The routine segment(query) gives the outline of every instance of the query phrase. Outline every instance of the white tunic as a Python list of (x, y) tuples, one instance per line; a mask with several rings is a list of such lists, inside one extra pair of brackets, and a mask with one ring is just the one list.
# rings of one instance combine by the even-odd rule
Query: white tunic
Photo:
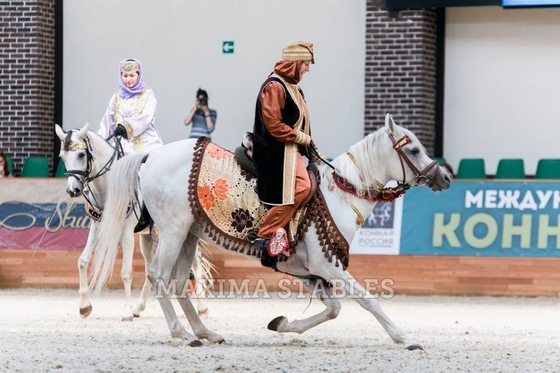
[(100, 127), (98, 134), (106, 139), (113, 134), (115, 128), (118, 124), (122, 124), (127, 130), (128, 135), (128, 139), (122, 138), (121, 142), (125, 153), (126, 154), (136, 153), (148, 151), (162, 146), (163, 144), (160, 134), (155, 125), (155, 111), (157, 103), (154, 93), (150, 88), (147, 88), (139, 94), (125, 100), (117, 94), (114, 94), (110, 100), (109, 105), (100, 123)]

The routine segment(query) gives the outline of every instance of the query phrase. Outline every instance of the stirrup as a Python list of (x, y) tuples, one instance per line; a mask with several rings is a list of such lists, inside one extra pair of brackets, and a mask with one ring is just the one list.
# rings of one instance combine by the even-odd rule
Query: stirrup
[(264, 250), (262, 251), (266, 250), (267, 247), (270, 240), (259, 237), (257, 237), (252, 243), (252, 247), (253, 249)]
[(274, 233), (271, 238), (268, 244), (267, 249), (268, 254), (272, 257), (278, 256), (282, 254), (289, 256), (288, 247), (289, 249), (289, 241), (286, 232), (284, 228), (278, 228)]

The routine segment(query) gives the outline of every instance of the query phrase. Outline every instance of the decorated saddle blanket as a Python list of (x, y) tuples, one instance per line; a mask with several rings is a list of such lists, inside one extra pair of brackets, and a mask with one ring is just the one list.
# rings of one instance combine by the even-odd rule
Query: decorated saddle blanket
[(256, 184), (256, 178), (242, 170), (233, 157), (233, 153), (213, 143), (207, 143), (202, 152), (200, 162), (196, 162), (192, 169), (198, 168), (196, 178), (196, 199), (202, 209), (202, 212), (213, 225), (222, 232), (232, 237), (243, 240), (250, 240), (255, 238), (259, 227), (267, 211), (265, 207), (259, 200), (255, 192)]
[[(189, 199), (191, 207), (205, 233), (209, 233), (213, 241), (229, 250), (260, 257), (260, 250), (251, 249), (251, 243), (255, 238), (268, 210), (267, 206), (260, 201), (256, 192), (256, 179), (253, 175), (242, 169), (234, 157), (234, 153), (216, 144), (209, 142), (204, 138), (200, 138), (195, 147), (193, 166), (189, 180)], [(295, 245), (295, 235), (289, 233), (290, 239)], [(295, 216), (301, 220), (301, 212)]]
[[(201, 137), (195, 145), (193, 163), (189, 179), (188, 196), (191, 209), (199, 224), (215, 243), (227, 249), (260, 258), (262, 253), (260, 249), (253, 249), (251, 245), (268, 210), (267, 206), (259, 200), (256, 190), (256, 178), (240, 166), (234, 158), (234, 153)], [(299, 208), (287, 229), (290, 242), (290, 252), (294, 253), (297, 235), (304, 235), (310, 225), (314, 223), (320, 235), (319, 239), (327, 257), (335, 255), (346, 269), (348, 262), (348, 245), (334, 224), (322, 195), (318, 191), (307, 206), (312, 206), (315, 212), (308, 212), (307, 207)]]

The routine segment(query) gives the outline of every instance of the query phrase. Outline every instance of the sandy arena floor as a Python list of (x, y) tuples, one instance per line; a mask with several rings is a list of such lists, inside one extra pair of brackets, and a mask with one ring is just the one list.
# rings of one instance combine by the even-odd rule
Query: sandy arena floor
[[(301, 335), (281, 335), (266, 329), (267, 322), (282, 314), (290, 319), (307, 317), (323, 308), (315, 299), (307, 309), (309, 301), (302, 299), (212, 299), (207, 301), (211, 311), (205, 325), (226, 338), (226, 344), (193, 348), (171, 338), (158, 303), (152, 297), (142, 317), (130, 322), (119, 321), (124, 311), (122, 291), (105, 292), (93, 301), (93, 312), (87, 320), (78, 315), (77, 290), (10, 289), (0, 291), (0, 372), (9, 372), (477, 372), (560, 372), (560, 300), (548, 298), (432, 297), (398, 296), (380, 301), (385, 311), (400, 327), (414, 336), (424, 346), (424, 351), (408, 351), (393, 342), (375, 319), (351, 300), (344, 300), (340, 316)], [(183, 316), (184, 326), (190, 330)]]

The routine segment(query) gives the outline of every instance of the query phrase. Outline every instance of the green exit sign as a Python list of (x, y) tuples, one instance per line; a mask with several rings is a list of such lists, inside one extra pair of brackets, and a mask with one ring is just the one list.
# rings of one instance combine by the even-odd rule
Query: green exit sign
[(222, 53), (225, 54), (230, 54), (234, 53), (234, 41), (223, 41), (222, 44)]

